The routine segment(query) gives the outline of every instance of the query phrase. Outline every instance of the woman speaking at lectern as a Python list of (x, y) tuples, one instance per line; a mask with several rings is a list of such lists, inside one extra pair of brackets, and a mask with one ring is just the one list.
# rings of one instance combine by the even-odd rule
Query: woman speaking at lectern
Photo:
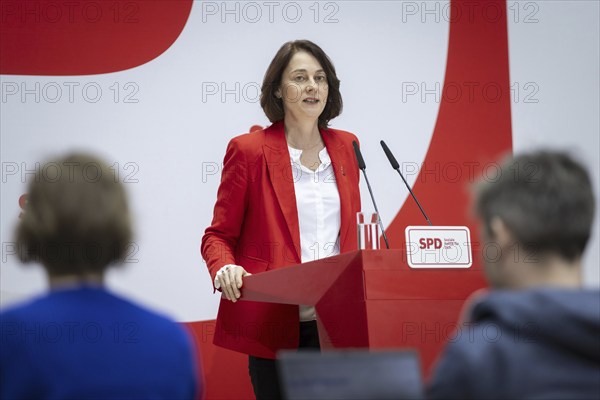
[(310, 41), (300, 40), (286, 43), (280, 48), (266, 71), (261, 91), (261, 106), (272, 125), (262, 130), (237, 136), (229, 142), (224, 159), (224, 165), (212, 222), (202, 238), (201, 251), (215, 285), (223, 293), (217, 318), (214, 344), (249, 355), (249, 373), (257, 399), (281, 397), (275, 367), (276, 352), (281, 349), (319, 348), (319, 340), (313, 307), (242, 301), (237, 301), (245, 276), (327, 257), (357, 249), (356, 214), (360, 209), (359, 172), (351, 142), (358, 139), (351, 133), (329, 128), (328, 123), (342, 112), (342, 104), (338, 79), (333, 65), (321, 48)]

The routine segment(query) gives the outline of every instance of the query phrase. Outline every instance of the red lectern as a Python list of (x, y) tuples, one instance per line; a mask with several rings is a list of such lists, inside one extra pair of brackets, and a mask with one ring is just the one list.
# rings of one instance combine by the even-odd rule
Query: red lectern
[(341, 254), (337, 256), (253, 275), (245, 278), (241, 299), (245, 300), (292, 304), (316, 305), (320, 338), (322, 348), (371, 348), (375, 349), (404, 348), (414, 348), (419, 351), (423, 372), (427, 371), (446, 341), (455, 339), (458, 335), (471, 334), (466, 326), (459, 326), (458, 315), (464, 300), (476, 290), (487, 286), (481, 270), (440, 268), (410, 269), (406, 261), (406, 252), (402, 250), (364, 250)]

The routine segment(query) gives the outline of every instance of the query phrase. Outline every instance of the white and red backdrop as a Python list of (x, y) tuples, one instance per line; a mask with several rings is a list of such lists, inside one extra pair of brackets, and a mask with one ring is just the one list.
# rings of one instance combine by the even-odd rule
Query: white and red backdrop
[[(269, 124), (259, 105), (260, 83), (270, 60), (284, 41), (306, 38), (325, 49), (337, 68), (345, 111), (331, 125), (358, 134), (374, 190), (393, 248), (401, 245), (405, 225), (423, 224), (421, 216), (378, 146), (382, 138), (395, 153), (404, 173), (435, 225), (469, 225), (475, 238), (477, 227), (469, 213), (468, 185), (477, 179), (497, 179), (497, 163), (503, 155), (543, 148), (567, 150), (591, 170), (597, 200), (600, 173), (599, 78), (599, 5), (598, 1), (226, 1), (7, 0), (0, 3), (1, 156), (2, 160), (0, 306), (4, 307), (43, 292), (47, 287), (41, 267), (22, 267), (16, 259), (12, 233), (25, 199), (26, 183), (48, 158), (78, 150), (96, 153), (110, 164), (115, 177), (127, 187), (134, 215), (136, 236), (124, 267), (110, 271), (108, 286), (191, 327), (201, 351), (208, 398), (239, 398), (251, 395), (243, 356), (211, 346), (218, 301), (199, 251), (201, 236), (211, 220), (226, 145), (231, 137)], [(584, 259), (585, 285), (600, 285), (598, 219), (596, 214), (592, 239)], [(371, 209), (366, 187), (362, 187), (363, 208)], [(238, 384), (218, 385), (222, 377)]]

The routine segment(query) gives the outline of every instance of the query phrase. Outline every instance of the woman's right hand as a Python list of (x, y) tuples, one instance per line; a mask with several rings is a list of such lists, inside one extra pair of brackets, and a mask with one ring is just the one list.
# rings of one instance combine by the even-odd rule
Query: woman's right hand
[(243, 284), (243, 277), (251, 275), (242, 266), (230, 264), (224, 266), (217, 272), (215, 280), (215, 287), (221, 289), (224, 296), (229, 300), (235, 303), (241, 294), (240, 289)]

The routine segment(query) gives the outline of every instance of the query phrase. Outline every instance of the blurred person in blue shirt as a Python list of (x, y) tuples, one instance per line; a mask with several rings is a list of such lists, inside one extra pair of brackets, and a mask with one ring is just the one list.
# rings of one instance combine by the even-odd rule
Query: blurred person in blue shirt
[(105, 271), (111, 265), (124, 260), (132, 238), (130, 215), (124, 188), (104, 162), (88, 155), (76, 154), (47, 163), (39, 169), (29, 186), (27, 206), (16, 230), (16, 244), (22, 261), (40, 262), (47, 273), (50, 289), (48, 293), (23, 304), (9, 308), (0, 313), (0, 399), (189, 399), (199, 397), (202, 392), (194, 348), (188, 334), (172, 320), (146, 309), (108, 291), (103, 285)]

